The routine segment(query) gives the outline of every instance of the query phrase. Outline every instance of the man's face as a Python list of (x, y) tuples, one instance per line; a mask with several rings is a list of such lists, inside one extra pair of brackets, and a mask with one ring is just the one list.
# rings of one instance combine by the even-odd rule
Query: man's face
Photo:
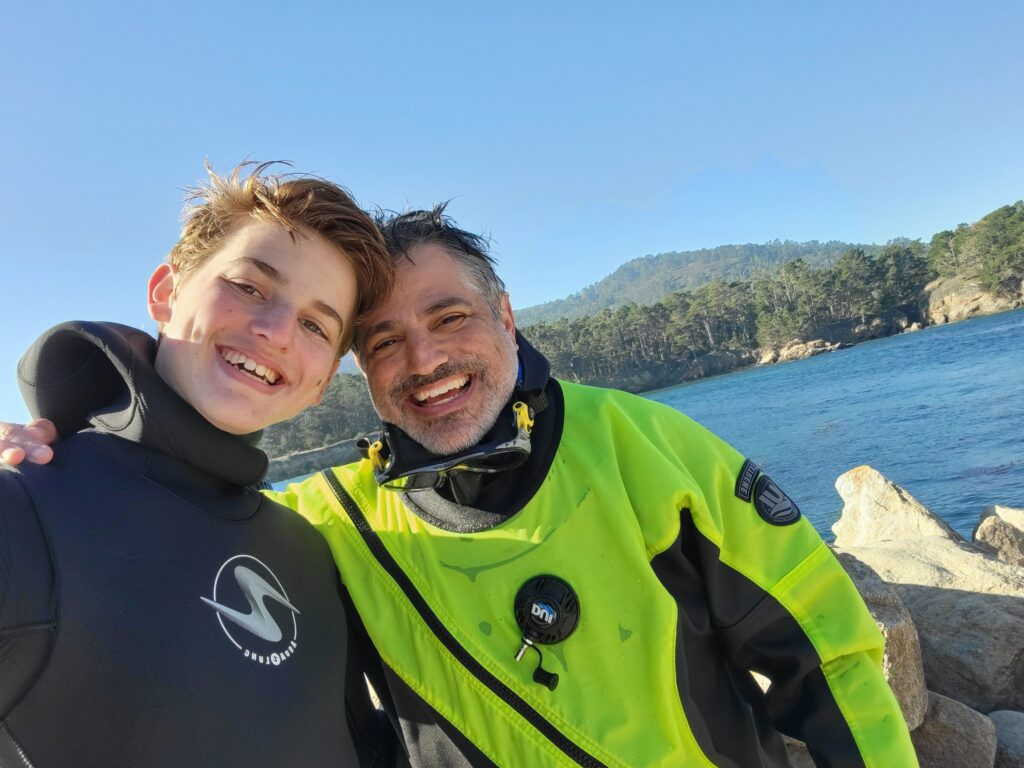
[(511, 395), (517, 375), (515, 328), (507, 297), (503, 297), (498, 318), (476, 287), (466, 279), (458, 262), (440, 245), (417, 246), (397, 265), (395, 288), (386, 303), (364, 317), (359, 334), (359, 362), (367, 378), (373, 404), (384, 421), (397, 425), (428, 450), (441, 456), (476, 444), (492, 426)]
[(336, 368), (342, 331), (353, 322), (357, 292), (354, 270), (337, 248), (314, 232), (302, 232), (294, 239), (279, 225), (252, 220), (239, 225), (209, 259), (185, 277), (166, 264), (157, 269), (150, 281), (150, 314), (163, 325), (155, 366), (162, 378), (212, 424), (229, 433), (246, 434), (291, 417), (318, 400)]

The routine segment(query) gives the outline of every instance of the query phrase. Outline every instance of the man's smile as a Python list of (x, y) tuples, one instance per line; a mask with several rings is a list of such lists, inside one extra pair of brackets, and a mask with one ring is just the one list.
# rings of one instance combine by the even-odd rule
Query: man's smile
[(471, 383), (471, 377), (467, 374), (458, 374), (441, 380), (415, 391), (410, 395), (415, 406), (423, 407), (438, 406), (459, 398), (467, 392)]

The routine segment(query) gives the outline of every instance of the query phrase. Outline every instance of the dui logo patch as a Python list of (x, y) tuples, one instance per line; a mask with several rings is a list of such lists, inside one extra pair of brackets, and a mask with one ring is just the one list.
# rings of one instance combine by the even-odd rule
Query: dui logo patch
[(767, 475), (761, 474), (754, 487), (754, 506), (760, 516), (771, 525), (784, 526), (796, 522), (800, 516), (800, 509)]

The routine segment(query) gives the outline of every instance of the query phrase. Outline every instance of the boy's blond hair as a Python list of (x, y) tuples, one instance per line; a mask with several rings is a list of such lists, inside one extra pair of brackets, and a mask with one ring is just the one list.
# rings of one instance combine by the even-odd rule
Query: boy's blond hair
[[(337, 247), (351, 263), (356, 275), (357, 317), (384, 300), (390, 291), (394, 280), (394, 266), (378, 228), (344, 188), (320, 178), (305, 176), (266, 174), (267, 169), (273, 164), (248, 161), (237, 166), (226, 176), (217, 175), (207, 163), (208, 183), (188, 191), (188, 205), (180, 238), (169, 254), (168, 261), (185, 278), (205, 262), (240, 223), (248, 218), (279, 224), (295, 238), (301, 237), (303, 229), (316, 233)], [(343, 355), (350, 347), (356, 323), (347, 323), (338, 353)]]

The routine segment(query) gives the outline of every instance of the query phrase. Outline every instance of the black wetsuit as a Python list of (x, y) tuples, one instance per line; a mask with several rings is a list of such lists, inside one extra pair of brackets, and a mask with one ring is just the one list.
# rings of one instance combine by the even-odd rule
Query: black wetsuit
[[(365, 765), (388, 762), (390, 745), (366, 694), (357, 642), (349, 642), (339, 577), (324, 539), (306, 521), (251, 488), (265, 473), (267, 457), (248, 441), (215, 429), (162, 382), (153, 368), (154, 340), (141, 332), (120, 326), (73, 322), (44, 334), (22, 362), (20, 373), (36, 412), (52, 390), (66, 393), (69, 376), (79, 382), (83, 404), (102, 394), (109, 406), (92, 414), (90, 428), (56, 444), (52, 464), (0, 470), (0, 767), (133, 766), (356, 766), (356, 742)], [(78, 402), (49, 403), (47, 414), (74, 416)]]

